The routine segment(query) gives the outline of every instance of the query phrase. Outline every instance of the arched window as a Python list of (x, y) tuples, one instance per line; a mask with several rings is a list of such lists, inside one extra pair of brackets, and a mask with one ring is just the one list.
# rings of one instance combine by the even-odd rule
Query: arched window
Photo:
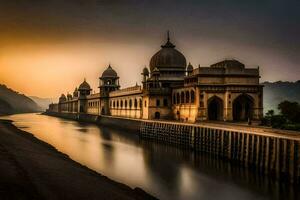
[(195, 94), (194, 90), (191, 90), (191, 103), (194, 103), (195, 101)]
[(117, 102), (117, 109), (119, 106), (119, 99)]
[(135, 99), (134, 102), (134, 106), (136, 109), (138, 105), (137, 104), (137, 99)]
[(156, 106), (159, 107), (160, 105), (160, 100), (158, 98), (156, 101)]
[(125, 108), (127, 108), (127, 100), (125, 100)]
[(176, 104), (176, 96), (174, 92), (173, 97), (173, 104)]
[(145, 99), (144, 103), (144, 107), (147, 107), (147, 101)]
[(130, 98), (129, 103), (129, 107), (131, 110), (132, 106), (132, 100)]
[(181, 103), (183, 104), (185, 102), (184, 99), (184, 92), (182, 90), (181, 95)]
[(113, 106), (115, 109), (115, 101), (113, 101)]
[(176, 103), (179, 104), (180, 104), (180, 95), (181, 94), (177, 93), (177, 97), (176, 100), (177, 98)]
[(186, 96), (185, 94), (186, 98), (185, 102), (188, 103), (190, 102), (190, 96), (189, 91), (186, 91)]
[(164, 98), (163, 101), (163, 106), (166, 106), (164, 107), (168, 106), (168, 99)]
[(204, 102), (202, 101), (200, 101), (200, 107), (204, 107)]

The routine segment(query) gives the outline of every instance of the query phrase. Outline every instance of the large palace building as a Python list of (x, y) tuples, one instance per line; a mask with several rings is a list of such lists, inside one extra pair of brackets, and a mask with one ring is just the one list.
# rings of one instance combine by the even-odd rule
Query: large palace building
[(149, 64), (149, 68), (145, 67), (142, 71), (143, 80), (141, 85), (120, 89), (119, 81), (119, 77), (116, 71), (109, 65), (99, 79), (99, 93), (91, 94), (91, 87), (85, 80), (75, 90), (73, 94), (61, 95), (57, 104), (50, 104), (47, 112), (74, 113), (96, 115), (107, 115), (127, 118), (146, 119), (168, 119), (192, 122), (209, 120), (234, 121), (261, 120), (263, 113), (263, 87), (259, 83), (259, 68), (246, 68), (244, 64), (236, 60), (226, 60), (213, 64), (208, 67), (200, 67), (194, 68), (190, 63), (187, 65), (185, 56), (175, 48), (168, 37), (167, 41), (156, 54), (153, 55)]

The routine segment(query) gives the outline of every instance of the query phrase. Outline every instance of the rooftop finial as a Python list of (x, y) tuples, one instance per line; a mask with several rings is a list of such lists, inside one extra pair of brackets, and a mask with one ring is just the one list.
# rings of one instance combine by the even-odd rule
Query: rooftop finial
[(170, 42), (170, 33), (168, 29), (167, 34), (167, 41), (164, 46), (163, 44), (161, 47), (164, 48), (173, 48), (176, 46)]

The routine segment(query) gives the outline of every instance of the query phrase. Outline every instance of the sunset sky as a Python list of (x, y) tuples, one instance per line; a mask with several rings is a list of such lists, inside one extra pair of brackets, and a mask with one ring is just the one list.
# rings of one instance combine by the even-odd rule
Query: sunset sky
[(300, 0), (253, 0), (249, 1), (233, 0), (187, 0), (183, 1), (175, 0), (80, 0), (8, 0), (0, 2), (0, 82), (24, 94), (42, 97), (56, 97), (63, 93), (72, 92), (85, 78), (97, 92), (98, 78), (110, 62), (119, 74), (122, 88), (129, 86), (141, 81), (141, 71), (144, 66), (148, 66), (151, 56), (160, 49), (160, 45), (165, 42), (167, 29), (171, 31), (171, 40), (193, 65), (207, 66), (225, 58), (236, 58), (250, 67), (260, 66), (262, 77), (261, 81), (270, 81), (285, 80), (294, 81), (300, 79)]

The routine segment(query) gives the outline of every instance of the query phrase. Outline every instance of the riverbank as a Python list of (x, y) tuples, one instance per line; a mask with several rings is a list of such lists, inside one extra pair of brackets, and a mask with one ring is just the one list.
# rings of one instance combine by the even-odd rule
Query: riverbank
[(139, 188), (132, 189), (124, 184), (118, 183), (107, 178), (70, 159), (68, 156), (58, 151), (52, 146), (44, 142), (39, 140), (29, 133), (18, 129), (8, 120), (0, 120), (0, 199), (156, 199)]

